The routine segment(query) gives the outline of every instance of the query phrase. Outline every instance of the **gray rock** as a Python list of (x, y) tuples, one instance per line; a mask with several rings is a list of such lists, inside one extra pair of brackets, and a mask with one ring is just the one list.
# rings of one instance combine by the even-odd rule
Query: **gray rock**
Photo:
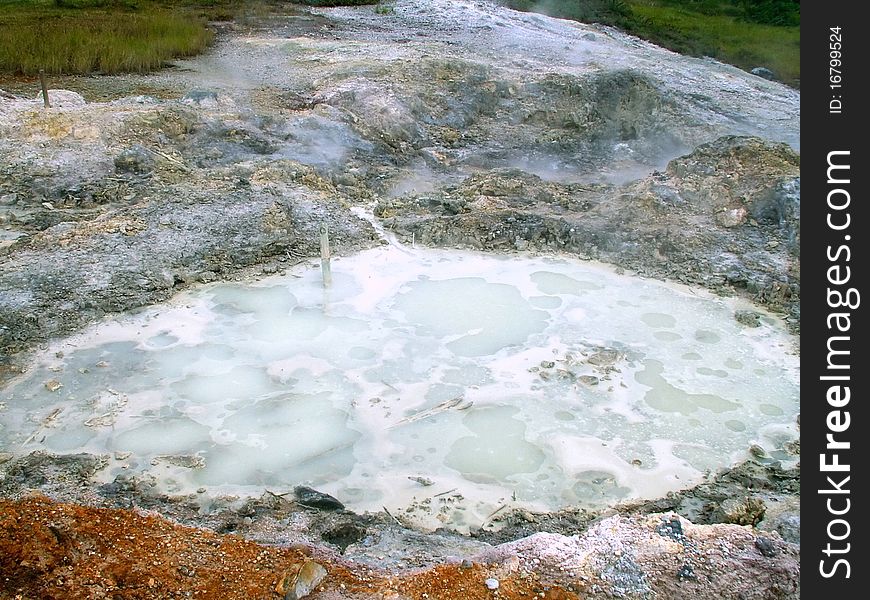
[(758, 536), (755, 541), (755, 545), (756, 547), (762, 555), (768, 558), (775, 557), (778, 553), (775, 544), (769, 539), (764, 537)]
[(760, 326), (760, 316), (757, 312), (749, 310), (739, 310), (735, 312), (734, 318), (737, 322), (748, 327), (755, 328)]
[(785, 541), (800, 545), (800, 532), (801, 520), (799, 514), (784, 514), (774, 519), (772, 523), (774, 531), (778, 532)]
[(306, 486), (297, 486), (294, 490), (294, 495), (297, 502), (302, 505), (323, 510), (343, 510), (345, 507), (339, 500), (328, 494), (318, 491)]
[(500, 586), (499, 580), (495, 578), (486, 578), (485, 583), (486, 587), (490, 590), (498, 590)]
[(685, 539), (685, 537), (680, 519), (676, 516), (672, 516), (669, 520), (663, 520), (656, 530), (661, 535), (682, 543)]
[(409, 476), (408, 479), (417, 483), (425, 487), (431, 486), (435, 483), (430, 479), (425, 477), (415, 476)]
[(756, 67), (752, 69), (751, 68), (750, 73), (768, 80), (775, 80), (776, 76), (774, 72), (764, 67)]
[(677, 570), (677, 579), (681, 581), (688, 580), (696, 580), (697, 577), (691, 564), (685, 563)]
[(763, 458), (767, 457), (767, 453), (762, 446), (756, 444), (752, 444), (749, 449), (749, 453), (756, 458)]
[(196, 89), (188, 92), (182, 97), (181, 102), (184, 104), (202, 107), (214, 107), (218, 105), (218, 93), (212, 90), (206, 90)]
[(617, 350), (606, 348), (597, 351), (590, 355), (587, 362), (593, 365), (604, 367), (613, 365), (619, 360), (620, 354)]
[(798, 498), (784, 497), (786, 498), (775, 497), (767, 500), (764, 519), (755, 526), (761, 531), (778, 533), (783, 540), (790, 543), (800, 545), (800, 502)]

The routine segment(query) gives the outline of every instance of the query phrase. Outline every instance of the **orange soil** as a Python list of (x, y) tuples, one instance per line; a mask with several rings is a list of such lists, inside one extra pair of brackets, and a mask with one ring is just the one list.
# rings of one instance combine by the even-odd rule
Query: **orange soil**
[[(128, 510), (95, 508), (54, 502), (40, 495), (13, 501), (0, 499), (0, 599), (34, 600), (39, 599), (164, 599), (183, 598), (247, 600), (280, 598), (279, 583), (311, 554), (307, 548), (265, 546), (234, 536), (178, 525), (161, 517)], [(308, 598), (368, 598), (428, 600), (467, 600), (537, 598), (560, 600), (579, 597), (574, 593), (542, 585), (534, 575), (517, 573), (501, 578), (497, 594), (483, 585), (490, 569), (478, 563), (466, 569), (457, 564), (444, 564), (420, 572), (396, 574), (373, 571), (361, 565), (340, 564), (321, 557), (315, 557), (328, 571), (327, 577)]]

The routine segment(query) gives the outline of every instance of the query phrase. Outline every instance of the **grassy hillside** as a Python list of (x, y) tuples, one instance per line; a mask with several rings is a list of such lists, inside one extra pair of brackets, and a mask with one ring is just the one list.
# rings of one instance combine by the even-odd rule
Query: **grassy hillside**
[(532, 10), (559, 17), (611, 25), (675, 51), (696, 56), (709, 56), (747, 70), (756, 67), (764, 67), (774, 72), (778, 80), (799, 88), (800, 74), (800, 9), (797, 0), (502, 0), (504, 4), (520, 10)]
[[(32, 75), (42, 69), (54, 74), (141, 72), (157, 69), (170, 59), (200, 53), (213, 39), (205, 21), (234, 19), (243, 11), (262, 9), (271, 5), (286, 11), (288, 3), (273, 0), (77, 0), (0, 0), (0, 74)], [(534, 10), (555, 16), (612, 25), (679, 52), (699, 56), (708, 55), (748, 70), (758, 66), (769, 68), (781, 81), (799, 88), (800, 71), (799, 60), (799, 3), (794, 0), (501, 0), (505, 4), (521, 10)], [(296, 0), (308, 5), (373, 4), (379, 0)]]
[(158, 68), (167, 60), (198, 53), (212, 40), (212, 34), (196, 4), (190, 2), (174, 6), (143, 0), (0, 0), (0, 72), (29, 75), (41, 69), (54, 74), (69, 74), (94, 72), (113, 73), (124, 71), (142, 72)]

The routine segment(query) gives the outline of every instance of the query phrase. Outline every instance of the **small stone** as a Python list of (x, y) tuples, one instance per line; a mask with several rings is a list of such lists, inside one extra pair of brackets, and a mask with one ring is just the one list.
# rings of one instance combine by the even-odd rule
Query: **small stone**
[(776, 76), (774, 72), (764, 67), (756, 67), (751, 69), (750, 73), (768, 80), (775, 80)]
[(663, 520), (657, 528), (658, 533), (663, 536), (678, 542), (682, 542), (685, 538), (680, 519), (676, 516), (672, 516), (669, 520)]
[(58, 381), (53, 379), (44, 383), (44, 387), (50, 392), (54, 392), (58, 390), (64, 386)]
[(432, 480), (425, 477), (409, 476), (408, 479), (417, 483), (425, 487), (434, 485), (434, 482)]
[(307, 560), (298, 570), (289, 572), (283, 576), (275, 590), (278, 594), (282, 594), (285, 600), (299, 600), (308, 596), (323, 580), (327, 574), (327, 570), (320, 564), (311, 560)]
[(757, 312), (749, 310), (739, 310), (735, 312), (734, 318), (737, 322), (748, 327), (755, 328), (760, 326), (760, 316)]
[(754, 526), (760, 522), (766, 511), (766, 506), (761, 499), (754, 497), (748, 497), (744, 498), (729, 498), (723, 501), (720, 506), (723, 516), (723, 522), (741, 525), (752, 525)]
[(757, 537), (755, 541), (755, 546), (764, 557), (770, 558), (776, 556), (778, 552), (775, 546), (772, 541), (767, 538), (761, 537)]
[(306, 486), (297, 486), (294, 490), (294, 494), (297, 502), (301, 505), (324, 510), (341, 510), (345, 508), (341, 502), (332, 496), (318, 491)]
[(599, 384), (599, 378), (594, 376), (588, 375), (583, 375), (578, 378), (581, 383), (588, 386), (594, 386)]
[(552, 361), (542, 361), (540, 364), (541, 368), (547, 369), (551, 369), (555, 367), (555, 363)]
[(500, 583), (497, 578), (489, 578), (485, 580), (485, 584), (488, 589), (493, 591), (499, 589)]
[(460, 568), (467, 570), (468, 569), (472, 569), (473, 565), (472, 561), (468, 559), (463, 559), (460, 565)]
[(766, 458), (767, 454), (763, 447), (757, 444), (752, 444), (749, 449), (749, 453), (756, 458)]
[(680, 568), (677, 573), (677, 579), (681, 581), (690, 580), (696, 580), (697, 578), (691, 565), (685, 562)]
[(774, 522), (774, 530), (780, 534), (784, 541), (800, 545), (800, 514), (785, 514), (778, 517)]
[(217, 92), (211, 90), (195, 89), (185, 94), (181, 99), (181, 103), (189, 105), (209, 108), (218, 106), (219, 100)]
[(608, 348), (604, 348), (597, 351), (590, 355), (586, 362), (596, 366), (605, 367), (615, 364), (620, 359), (620, 353), (616, 350)]

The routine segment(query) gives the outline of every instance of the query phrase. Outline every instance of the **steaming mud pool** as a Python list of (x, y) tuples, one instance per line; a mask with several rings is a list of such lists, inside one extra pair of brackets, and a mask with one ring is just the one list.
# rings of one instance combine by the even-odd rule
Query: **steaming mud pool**
[[(91, 452), (110, 456), (107, 480), (125, 472), (152, 478), (166, 494), (198, 493), (205, 511), (215, 494), (260, 495), (265, 488), (279, 494), (303, 483), (332, 494), (353, 510), (394, 510), (422, 526), (463, 530), (479, 525), (504, 504), (548, 511), (569, 505), (596, 508), (634, 497), (655, 497), (699, 482), (705, 473), (744, 460), (751, 445), (760, 445), (774, 461), (794, 459), (781, 448), (797, 436), (799, 373), (794, 340), (779, 320), (740, 300), (720, 298), (689, 288), (617, 274), (609, 267), (569, 259), (491, 256), (466, 252), (388, 246), (333, 261), (333, 285), (325, 291), (315, 262), (250, 284), (224, 283), (202, 286), (166, 304), (105, 322), (45, 349), (31, 369), (5, 387), (0, 398), (0, 445), (19, 455), (41, 449), (55, 453)], [(759, 314), (756, 328), (739, 323), (734, 315), (744, 309)]]

